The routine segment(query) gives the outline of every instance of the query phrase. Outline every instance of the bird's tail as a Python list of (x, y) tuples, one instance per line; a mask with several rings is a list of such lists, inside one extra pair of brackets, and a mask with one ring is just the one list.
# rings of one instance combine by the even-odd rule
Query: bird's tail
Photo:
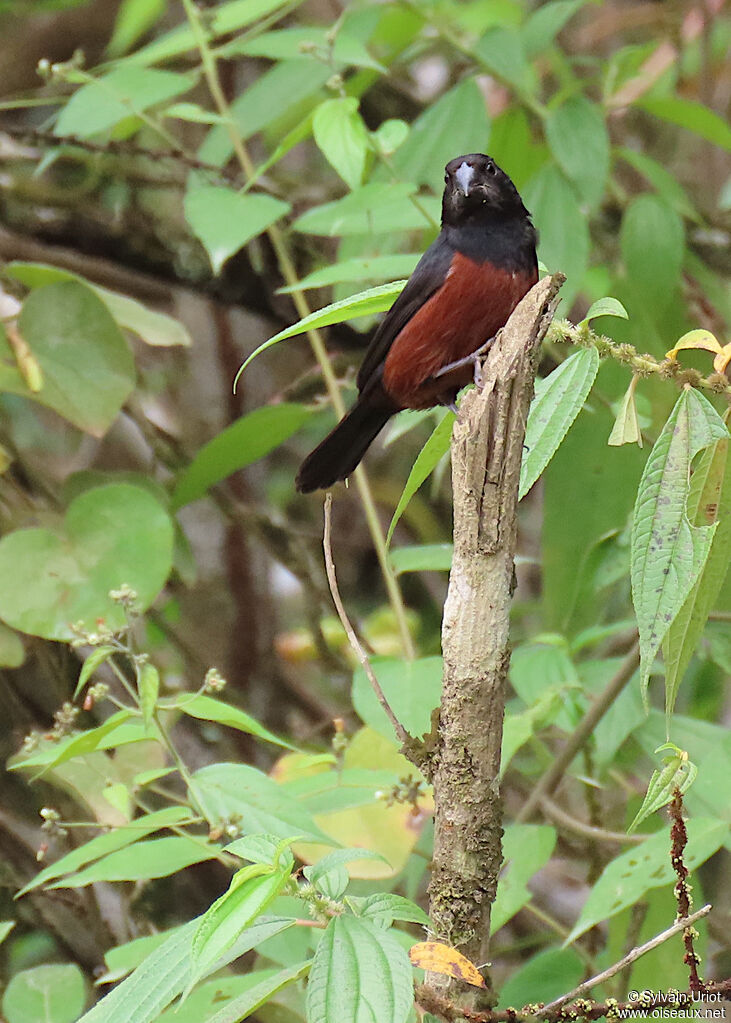
[(324, 440), (319, 444), (303, 462), (296, 477), (296, 489), (303, 494), (332, 486), (336, 481), (343, 480), (351, 474), (360, 462), (369, 446), (388, 420), (394, 413), (395, 409), (369, 406), (359, 401)]

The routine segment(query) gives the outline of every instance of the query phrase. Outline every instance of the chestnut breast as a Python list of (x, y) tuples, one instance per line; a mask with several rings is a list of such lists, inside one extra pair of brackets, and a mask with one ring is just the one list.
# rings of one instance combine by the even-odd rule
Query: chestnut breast
[[(475, 352), (503, 326), (516, 306), (537, 280), (537, 273), (500, 269), (490, 262), (477, 263), (456, 251), (443, 284), (414, 315), (395, 338), (386, 358), (383, 375), (383, 384), (388, 395), (402, 408), (428, 408), (438, 403), (439, 386), (431, 379), (438, 370)], [(473, 379), (472, 367), (464, 367), (464, 379), (459, 378), (459, 386), (464, 386)]]

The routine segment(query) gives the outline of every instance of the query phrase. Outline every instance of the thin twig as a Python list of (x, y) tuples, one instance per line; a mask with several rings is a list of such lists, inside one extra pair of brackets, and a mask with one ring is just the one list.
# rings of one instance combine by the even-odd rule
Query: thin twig
[(580, 836), (596, 841), (620, 844), (642, 844), (647, 836), (610, 831), (585, 823), (567, 812), (547, 796), (541, 798), (540, 807), (544, 814), (556, 823), (560, 824), (568, 831)]
[(405, 745), (412, 738), (398, 719), (390, 705), (377, 679), (367, 654), (359, 640), (344, 608), (338, 587), (331, 543), (332, 507), (332, 494), (328, 491), (324, 504), (324, 522), (323, 545), (327, 578), (335, 607), (348, 639), (362, 666), (380, 704), (389, 719), (400, 742)]
[(516, 823), (529, 819), (544, 797), (549, 796), (554, 792), (568, 767), (577, 753), (592, 734), (599, 722), (632, 677), (639, 663), (639, 643), (635, 642), (614, 676), (600, 695), (595, 700), (554, 761), (550, 769), (546, 772), (532, 791), (526, 802), (516, 817)]
[[(689, 872), (684, 862), (684, 853), (688, 839), (683, 813), (683, 802), (681, 790), (676, 788), (669, 808), (672, 821), (671, 836), (671, 863), (678, 879), (674, 888), (678, 910), (678, 915), (687, 919), (692, 905), (688, 880)], [(689, 987), (692, 992), (702, 992), (704, 987), (698, 973), (698, 966), (700, 959), (694, 948), (694, 938), (697, 934), (689, 924), (683, 934), (685, 953), (683, 961), (689, 968)]]
[(537, 1012), (537, 1017), (541, 1018), (569, 1002), (581, 997), (593, 988), (610, 979), (627, 966), (676, 935), (710, 913), (712, 906), (708, 904), (690, 916), (678, 921), (666, 930), (639, 947), (635, 947), (620, 960), (612, 966), (579, 985), (573, 990), (553, 1001)]

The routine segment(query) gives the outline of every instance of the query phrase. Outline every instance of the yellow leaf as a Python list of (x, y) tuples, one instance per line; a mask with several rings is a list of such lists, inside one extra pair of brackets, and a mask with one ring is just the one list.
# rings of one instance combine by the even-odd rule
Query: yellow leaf
[(695, 329), (685, 334), (679, 339), (674, 347), (666, 353), (666, 358), (672, 360), (676, 359), (678, 351), (692, 349), (703, 349), (717, 356), (724, 356), (724, 350), (716, 338), (710, 331), (703, 329)]
[(413, 945), (409, 952), (409, 957), (413, 965), (431, 972), (443, 974), (477, 987), (485, 988), (485, 981), (474, 964), (458, 951), (450, 946), (436, 942), (424, 942)]
[(721, 373), (725, 373), (731, 359), (731, 342), (722, 347), (720, 352), (715, 356), (713, 365), (716, 372)]

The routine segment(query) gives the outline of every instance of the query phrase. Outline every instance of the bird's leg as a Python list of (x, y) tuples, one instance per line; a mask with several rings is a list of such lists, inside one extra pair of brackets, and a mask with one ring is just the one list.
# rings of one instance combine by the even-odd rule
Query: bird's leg
[(482, 356), (486, 354), (495, 339), (494, 336), (485, 342), (478, 349), (467, 356), (446, 365), (433, 374), (435, 380), (454, 370), (470, 365), (474, 366), (474, 382), (479, 387), (481, 383), (481, 372), (480, 361)]

